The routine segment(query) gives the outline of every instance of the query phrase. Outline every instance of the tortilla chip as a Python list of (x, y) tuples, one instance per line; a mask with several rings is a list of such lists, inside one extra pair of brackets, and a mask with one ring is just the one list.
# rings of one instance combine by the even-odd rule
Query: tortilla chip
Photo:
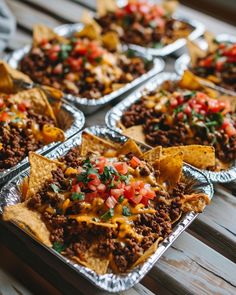
[(209, 198), (206, 194), (202, 193), (198, 193), (200, 194), (196, 194), (184, 195), (184, 196), (181, 202), (182, 202), (182, 204), (181, 208), (183, 211), (184, 212), (188, 212), (193, 211), (199, 213), (201, 213), (205, 207), (207, 205), (210, 203), (210, 199)]
[(158, 146), (156, 147), (152, 149), (151, 149), (143, 154), (143, 159), (150, 163), (152, 166), (155, 162), (156, 164), (158, 160), (160, 160), (162, 153), (162, 147), (160, 146)]
[(179, 2), (174, 0), (164, 0), (161, 4), (163, 8), (167, 11), (168, 14), (172, 15), (177, 9), (179, 5)]
[(85, 251), (83, 259), (82, 259), (78, 257), (74, 256), (73, 259), (82, 265), (83, 265), (88, 268), (93, 270), (98, 274), (104, 274), (108, 271), (107, 270), (109, 263), (109, 259), (105, 257), (104, 258), (98, 257), (97, 258), (96, 252), (97, 246), (95, 243), (94, 245), (90, 247), (87, 251)]
[(27, 193), (26, 198), (27, 199), (38, 192), (42, 187), (45, 182), (46, 181), (51, 179), (52, 177), (51, 171), (52, 173), (52, 171), (57, 169), (58, 165), (62, 165), (59, 162), (51, 160), (47, 158), (37, 154), (33, 152), (29, 152), (30, 171), (29, 184)]
[(138, 260), (129, 268), (132, 269), (139, 265), (139, 264), (143, 263), (153, 254), (154, 254), (157, 249), (159, 244), (163, 239), (164, 238), (160, 237), (143, 253), (143, 255), (142, 256), (138, 258)]
[(182, 175), (183, 159), (183, 152), (179, 152), (175, 154), (170, 156), (166, 156), (160, 159), (160, 169), (159, 182), (161, 183), (165, 182), (171, 188), (175, 186), (179, 181)]
[(202, 169), (206, 169), (215, 166), (215, 150), (213, 146), (193, 145), (187, 145), (185, 146), (180, 146), (165, 148), (163, 148), (162, 152), (163, 156), (171, 156), (179, 152), (183, 152), (183, 161), (198, 168)]
[(186, 70), (181, 78), (178, 83), (180, 87), (185, 88), (192, 90), (198, 90), (202, 88), (202, 86), (200, 82), (196, 76), (192, 73), (190, 71)]
[(59, 128), (52, 126), (54, 125), (45, 124), (43, 127), (42, 132), (44, 143), (47, 144), (54, 142), (59, 142), (59, 141), (63, 142), (65, 139), (65, 135), (63, 131)]
[(34, 47), (38, 45), (44, 40), (49, 40), (56, 39), (61, 42), (64, 43), (68, 43), (68, 40), (65, 38), (61, 36), (60, 36), (53, 31), (54, 30), (42, 24), (35, 24), (33, 28), (33, 45)]
[(137, 126), (133, 126), (126, 129), (122, 131), (123, 134), (140, 142), (146, 143), (145, 142), (145, 136), (143, 130), (143, 126), (141, 125), (135, 125)]
[(121, 45), (120, 40), (117, 33), (115, 32), (110, 32), (112, 31), (108, 32), (103, 35), (102, 35), (101, 39), (104, 46), (105, 47), (109, 50), (111, 51), (115, 51), (119, 49), (120, 49)]
[(56, 122), (56, 118), (52, 109), (49, 103), (45, 94), (41, 89), (37, 88), (32, 88), (32, 89), (21, 91), (11, 97), (11, 99), (15, 101), (16, 102), (20, 102), (24, 101), (24, 102), (28, 101), (33, 110), (37, 113), (47, 115), (53, 119), (55, 123)]
[(110, 152), (113, 157), (116, 153), (116, 145), (108, 141), (98, 137), (92, 134), (85, 132), (83, 132), (82, 135), (81, 154), (82, 156), (86, 156), (89, 152), (97, 152), (103, 155), (108, 155)]
[(13, 80), (10, 75), (5, 65), (6, 64), (0, 63), (0, 92), (1, 92), (9, 94), (14, 92), (14, 85)]
[(202, 58), (206, 56), (207, 52), (199, 47), (197, 44), (192, 41), (191, 42), (188, 38), (187, 40), (187, 46), (189, 53), (191, 61), (191, 66), (195, 66), (196, 65), (199, 58)]
[(28, 209), (25, 203), (18, 203), (18, 204), (5, 207), (3, 215), (3, 220), (8, 221), (13, 221), (17, 223), (17, 224), (27, 231), (32, 233), (42, 242), (49, 247), (53, 246), (52, 245), (50, 241), (50, 233), (47, 228), (43, 221), (41, 219), (41, 215), (39, 212), (33, 211)]
[(122, 154), (127, 155), (125, 154), (131, 153), (137, 156), (138, 157), (142, 157), (143, 153), (142, 152), (134, 140), (130, 139), (128, 139), (118, 151), (118, 154)]
[(208, 52), (214, 52), (216, 49), (217, 51), (218, 45), (215, 41), (215, 35), (212, 33), (208, 31), (207, 30), (204, 34), (204, 37), (208, 45)]
[(117, 0), (96, 0), (97, 6), (97, 13), (99, 17), (103, 16), (107, 14), (107, 12), (114, 12), (118, 7), (116, 1)]

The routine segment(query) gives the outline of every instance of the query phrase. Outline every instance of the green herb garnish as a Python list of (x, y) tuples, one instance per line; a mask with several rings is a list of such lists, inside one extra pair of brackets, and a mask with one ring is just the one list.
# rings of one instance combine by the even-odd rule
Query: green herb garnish
[(125, 206), (123, 206), (122, 210), (122, 214), (125, 216), (131, 216), (132, 215), (129, 208)]
[(106, 221), (113, 217), (114, 215), (114, 210), (115, 209), (111, 208), (109, 210), (104, 213), (101, 217), (102, 220)]
[(119, 203), (122, 203), (124, 199), (124, 196), (123, 195), (119, 197), (118, 200)]
[(81, 201), (85, 199), (85, 197), (84, 193), (80, 193), (74, 192), (73, 194), (72, 192), (71, 198), (73, 201), (77, 200)]
[(53, 183), (54, 184), (50, 184), (50, 186), (53, 191), (53, 192), (57, 193), (61, 190), (60, 189), (57, 185)]
[(54, 242), (53, 245), (53, 249), (57, 251), (59, 253), (60, 253), (66, 249), (66, 246), (63, 244), (59, 242)]

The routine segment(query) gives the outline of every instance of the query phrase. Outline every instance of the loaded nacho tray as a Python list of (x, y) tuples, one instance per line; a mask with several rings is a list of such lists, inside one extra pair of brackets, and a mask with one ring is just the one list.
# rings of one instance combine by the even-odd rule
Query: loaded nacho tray
[(162, 154), (160, 149), (150, 149), (144, 145), (139, 145), (134, 141), (118, 134), (106, 128), (97, 126), (90, 128), (75, 136), (48, 154), (47, 158), (33, 152), (29, 154), (30, 168), (23, 172), (4, 187), (1, 193), (0, 202), (4, 220), (12, 222), (51, 250), (52, 255), (58, 255), (62, 258), (76, 271), (82, 274), (100, 288), (114, 292), (120, 291), (131, 287), (141, 279), (176, 238), (204, 208), (210, 201), (213, 191), (212, 186), (202, 172), (183, 163), (183, 153), (178, 152), (171, 156)]
[(19, 72), (11, 68), (5, 62), (0, 62), (0, 147), (0, 183), (6, 182), (12, 175), (17, 173), (18, 169), (23, 167), (26, 163), (26, 158), (30, 151), (36, 151), (44, 153), (54, 147), (56, 143), (61, 142), (73, 135), (83, 127), (84, 121), (84, 115), (79, 111), (77, 112), (73, 107), (62, 101), (62, 93), (54, 88), (46, 87), (42, 88), (36, 87), (29, 89), (23, 89), (18, 86), (24, 82), (30, 82), (30, 78)]

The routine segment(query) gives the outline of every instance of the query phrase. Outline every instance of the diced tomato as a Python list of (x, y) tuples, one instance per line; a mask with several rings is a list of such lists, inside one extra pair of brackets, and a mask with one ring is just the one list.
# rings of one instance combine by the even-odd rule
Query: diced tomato
[(179, 104), (178, 103), (177, 99), (173, 98), (171, 98), (170, 101), (170, 105), (171, 107), (175, 107)]
[(105, 192), (106, 190), (106, 185), (102, 183), (100, 183), (97, 187), (98, 192)]
[(116, 200), (121, 196), (123, 195), (124, 191), (124, 189), (112, 189), (111, 188), (110, 193)]
[(66, 80), (73, 81), (71, 82), (75, 81), (76, 77), (74, 73), (68, 73), (66, 76)]
[(26, 111), (26, 106), (24, 102), (22, 102), (18, 104), (17, 107), (19, 111), (24, 112)]
[(184, 116), (184, 113), (183, 112), (179, 112), (177, 115), (177, 117), (179, 120), (183, 120)]
[(137, 191), (141, 191), (139, 190), (145, 187), (145, 183), (144, 182), (140, 180), (141, 181), (137, 181), (133, 183), (132, 184), (132, 185), (135, 189)]
[(219, 60), (219, 61), (216, 62), (216, 70), (218, 71), (222, 71), (224, 65), (224, 61)]
[(191, 107), (189, 105), (185, 105), (183, 109), (184, 113), (188, 115), (190, 115), (192, 111)]
[(105, 202), (106, 206), (109, 208), (114, 208), (117, 202), (115, 198), (113, 196), (109, 196)]
[(142, 161), (137, 158), (138, 157), (133, 156), (130, 161), (130, 163), (131, 167), (135, 168), (139, 166), (141, 162)]
[(7, 122), (9, 120), (9, 116), (7, 112), (2, 112), (0, 115), (0, 121), (3, 122)]
[(101, 182), (99, 178), (96, 174), (89, 174), (88, 177), (90, 179), (89, 184), (91, 185), (98, 186)]
[(124, 10), (128, 13), (133, 13), (137, 11), (137, 5), (134, 3), (128, 3), (124, 8)]
[(88, 183), (88, 188), (93, 191), (97, 191), (97, 187), (94, 185), (90, 183)]
[(99, 173), (103, 173), (106, 163), (107, 162), (105, 157), (100, 157), (98, 163), (96, 163), (96, 168), (98, 169)]
[(118, 182), (116, 185), (116, 187), (120, 189), (124, 189), (125, 187), (125, 183), (123, 182)]
[(128, 170), (128, 165), (124, 162), (116, 162), (118, 163), (114, 163), (113, 165), (118, 172), (118, 173), (123, 174), (127, 174)]
[(228, 118), (224, 118), (223, 123), (221, 127), (224, 129), (227, 129), (225, 128), (231, 124), (231, 123), (229, 119)]
[(204, 59), (199, 62), (199, 65), (205, 67), (211, 67), (212, 66), (213, 58), (214, 57), (210, 56)]
[(154, 191), (152, 190), (148, 190), (145, 196), (147, 198), (152, 200), (153, 199), (154, 199), (156, 195)]
[(176, 98), (178, 102), (178, 104), (182, 104), (184, 101), (184, 97), (182, 95), (178, 95)]
[(130, 185), (129, 185), (125, 187), (124, 190), (124, 196), (128, 199), (130, 199), (134, 197), (135, 195), (135, 191), (134, 187), (133, 187)]
[(55, 68), (53, 69), (53, 73), (56, 74), (61, 74), (63, 71), (63, 67), (62, 63), (58, 63), (60, 64), (57, 64)]
[(229, 124), (231, 125), (228, 125), (225, 129), (225, 131), (229, 137), (236, 135), (236, 130), (233, 125)]
[(57, 52), (53, 52), (48, 55), (50, 60), (52, 61), (56, 61), (58, 58), (58, 53)]
[(150, 198), (144, 197), (143, 197), (141, 201), (141, 203), (145, 205), (146, 207), (148, 205), (149, 199)]
[(75, 192), (80, 193), (81, 191), (80, 185), (78, 184), (76, 184), (72, 186), (72, 191)]
[(77, 53), (81, 55), (85, 55), (88, 51), (87, 47), (79, 42), (78, 42), (75, 47), (74, 49), (75, 53)]
[(67, 61), (72, 68), (77, 71), (79, 71), (80, 70), (83, 63), (83, 62), (82, 58), (75, 58), (69, 57), (68, 56)]
[(46, 45), (48, 42), (49, 41), (45, 38), (43, 38), (40, 43), (42, 45)]
[(0, 107), (1, 109), (4, 105), (4, 101), (1, 97), (0, 99)]
[(85, 200), (85, 201), (89, 202), (93, 201), (93, 199), (97, 197), (97, 192), (89, 192), (91, 193), (86, 193)]
[(140, 193), (139, 195), (136, 195), (131, 198), (130, 197), (130, 201), (131, 201), (135, 204), (139, 204), (141, 201), (143, 197)]

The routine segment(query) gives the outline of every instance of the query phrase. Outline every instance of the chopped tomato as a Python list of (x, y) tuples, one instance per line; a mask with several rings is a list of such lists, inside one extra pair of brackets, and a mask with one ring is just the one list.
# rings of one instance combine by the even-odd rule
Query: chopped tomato
[(75, 192), (80, 193), (81, 191), (80, 185), (78, 184), (76, 184), (72, 186), (72, 191)]
[(135, 204), (139, 204), (141, 201), (143, 197), (140, 193), (139, 195), (136, 195), (131, 198), (130, 197), (130, 201), (131, 201)]
[(94, 198), (98, 197), (97, 196), (97, 192), (89, 192), (91, 193), (86, 193), (85, 200), (85, 201), (90, 202), (92, 202)]
[(4, 105), (4, 101), (1, 97), (0, 99), (0, 107), (1, 109)]
[(137, 157), (133, 156), (130, 161), (130, 163), (131, 167), (135, 168), (139, 166), (141, 162)]
[(106, 185), (102, 183), (100, 183), (97, 187), (98, 192), (105, 192), (106, 190)]
[(110, 193), (115, 199), (119, 199), (118, 198), (123, 195), (124, 191), (123, 189), (112, 189), (111, 188)]
[(177, 117), (179, 120), (183, 120), (184, 116), (184, 113), (183, 112), (179, 112), (177, 115)]
[(60, 45), (58, 44), (56, 44), (52, 46), (50, 52), (59, 52), (61, 49)]
[(135, 191), (134, 187), (133, 187), (130, 185), (129, 185), (125, 187), (124, 190), (124, 196), (128, 199), (130, 199), (134, 197), (135, 195)]
[(90, 183), (88, 183), (88, 188), (92, 191), (96, 191), (97, 189), (98, 188), (94, 185)]
[(213, 58), (214, 57), (210, 56), (204, 59), (199, 62), (199, 65), (205, 67), (211, 67), (212, 66)]
[(98, 163), (96, 163), (96, 166), (99, 172), (99, 173), (103, 173), (106, 163), (107, 162), (105, 157), (100, 157)]
[(146, 207), (148, 205), (149, 199), (150, 198), (144, 197), (143, 197), (141, 201), (141, 203), (145, 205)]
[(154, 191), (150, 190), (148, 190), (145, 196), (146, 198), (150, 199), (154, 199), (156, 195)]
[(58, 58), (58, 53), (57, 52), (53, 52), (48, 55), (50, 60), (52, 61), (56, 61)]
[(75, 53), (77, 53), (81, 55), (85, 55), (88, 51), (87, 47), (79, 42), (78, 42), (75, 47), (74, 49)]
[(9, 116), (7, 112), (2, 112), (0, 115), (0, 120), (1, 122), (5, 122), (9, 120)]
[(229, 137), (236, 135), (236, 130), (233, 125), (229, 124), (231, 125), (228, 125), (225, 129), (225, 131)]
[(26, 104), (23, 102), (22, 102), (18, 104), (17, 107), (19, 111), (24, 112), (26, 111)]
[(63, 67), (62, 63), (58, 63), (60, 64), (57, 64), (55, 68), (53, 69), (53, 73), (57, 74), (61, 74), (63, 71)]
[(114, 163), (113, 165), (118, 172), (118, 173), (123, 174), (127, 174), (128, 170), (128, 165), (124, 162), (116, 162), (118, 163)]
[(89, 184), (91, 185), (98, 186), (101, 182), (99, 178), (96, 174), (89, 174), (88, 177), (90, 179)]
[(178, 103), (177, 99), (173, 98), (172, 99), (171, 97), (170, 102), (171, 107), (175, 107), (179, 104)]
[(115, 198), (113, 196), (109, 196), (105, 202), (106, 206), (109, 208), (114, 208), (117, 202)]
[(184, 113), (188, 115), (190, 115), (192, 111), (191, 107), (189, 105), (185, 105), (183, 109)]

